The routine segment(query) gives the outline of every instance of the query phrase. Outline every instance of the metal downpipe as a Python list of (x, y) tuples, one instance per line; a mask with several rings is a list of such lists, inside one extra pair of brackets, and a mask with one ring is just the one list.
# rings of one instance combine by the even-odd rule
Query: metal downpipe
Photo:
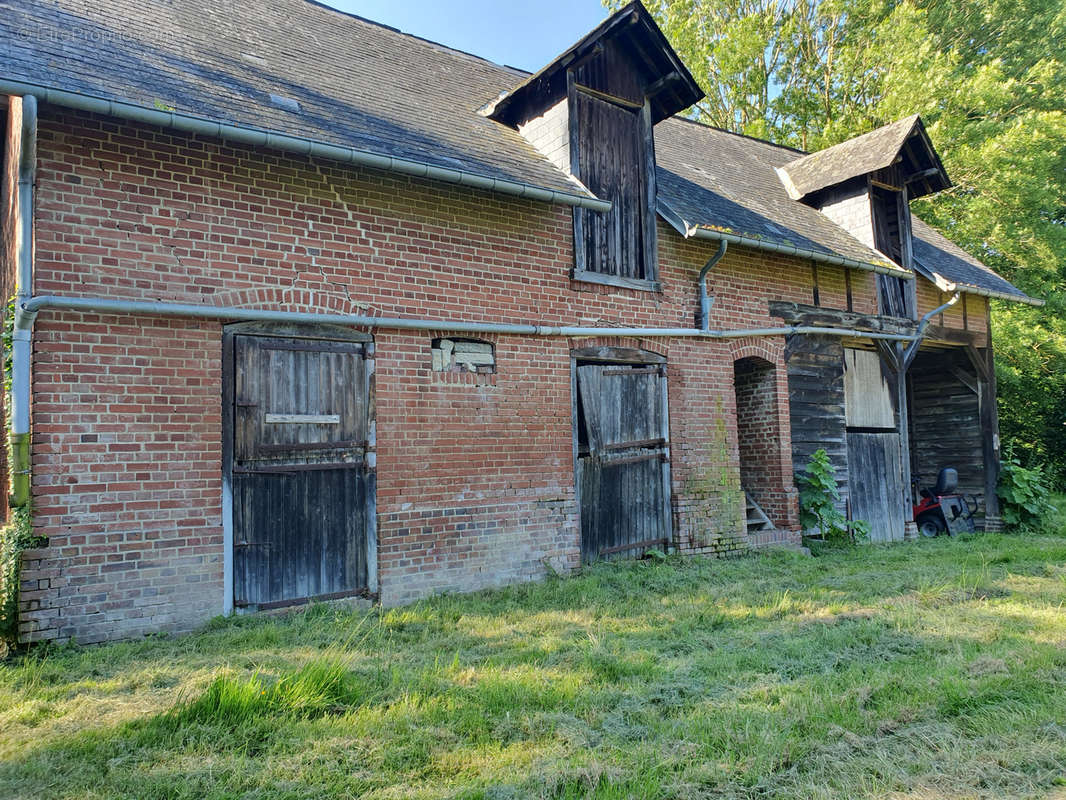
[(904, 353), (901, 354), (901, 371), (905, 373), (916, 356), (925, 332), (933, 317), (954, 305), (961, 298), (961, 290), (957, 290), (947, 302), (925, 314), (919, 322), (915, 337)]
[(36, 178), (37, 138), (37, 100), (32, 94), (22, 97), (22, 124), (18, 182), (18, 226), (16, 280), (16, 309), (12, 342), (11, 427), (10, 437), (12, 457), (11, 470), (11, 503), (18, 508), (30, 502), (30, 381), (32, 332), (29, 324), (19, 325), (19, 311), (32, 295), (34, 244), (34, 190)]
[(700, 271), (698, 281), (700, 309), (699, 329), (704, 330), (709, 330), (710, 314), (712, 302), (707, 291), (707, 275), (725, 255), (728, 249), (728, 241), (721, 239), (718, 250), (706, 263)]

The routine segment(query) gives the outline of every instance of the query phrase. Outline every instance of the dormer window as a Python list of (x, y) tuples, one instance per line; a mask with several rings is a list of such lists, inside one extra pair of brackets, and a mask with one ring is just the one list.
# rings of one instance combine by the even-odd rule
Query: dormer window
[(571, 171), (595, 196), (612, 201), (612, 208), (608, 213), (575, 208), (575, 279), (595, 279), (599, 276), (609, 276), (636, 281), (657, 281), (656, 257), (654, 157), (650, 117), (646, 103), (638, 104), (592, 90), (573, 81), (569, 101), (571, 124)]
[[(776, 169), (789, 196), (816, 208), (866, 245), (875, 249), (896, 265), (910, 272), (913, 266), (909, 200), (949, 188), (951, 183), (919, 117), (914, 115), (821, 151), (801, 157)], [(879, 312), (887, 316), (915, 318), (917, 311), (913, 281), (890, 274), (878, 274)]]
[[(875, 248), (895, 263), (909, 268), (911, 264), (910, 247), (909, 207), (905, 188), (898, 179), (898, 170), (891, 167), (882, 171), (870, 180), (871, 215)], [(881, 313), (893, 317), (909, 318), (914, 314), (913, 303), (910, 298), (909, 281), (894, 276), (878, 275), (879, 301)]]
[(697, 102), (704, 95), (641, 3), (635, 1), (612, 16), (556, 60), (483, 111), (488, 117), (516, 129), (555, 165), (563, 169), (598, 198), (613, 204), (607, 213), (576, 207), (574, 211), (574, 256), (573, 279), (646, 290), (658, 290), (657, 259), (655, 161), (652, 126)]

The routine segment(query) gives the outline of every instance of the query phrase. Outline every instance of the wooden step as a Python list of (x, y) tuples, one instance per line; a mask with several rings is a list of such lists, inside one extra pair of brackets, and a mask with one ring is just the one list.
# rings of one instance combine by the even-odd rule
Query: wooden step
[(745, 490), (744, 492), (746, 511), (746, 529), (749, 534), (754, 532), (770, 530), (774, 529), (774, 525), (764, 512)]

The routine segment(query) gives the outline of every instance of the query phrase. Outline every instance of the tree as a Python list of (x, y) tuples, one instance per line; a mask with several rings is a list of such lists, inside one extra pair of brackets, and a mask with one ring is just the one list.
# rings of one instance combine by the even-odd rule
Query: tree
[(949, 190), (914, 203), (914, 212), (1028, 293), (1048, 301), (1039, 309), (996, 301), (993, 327), (1003, 438), (1023, 461), (1046, 463), (1059, 484), (1066, 482), (1066, 92), (1066, 5), (1059, 0), (978, 0), (959, 4), (933, 0), (655, 0), (648, 7), (709, 97), (688, 113), (709, 124), (809, 150), (825, 147), (913, 113), (920, 113), (955, 185)]

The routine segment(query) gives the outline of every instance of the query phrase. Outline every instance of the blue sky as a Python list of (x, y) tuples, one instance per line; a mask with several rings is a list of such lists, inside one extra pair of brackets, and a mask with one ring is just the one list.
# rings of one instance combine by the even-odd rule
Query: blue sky
[(533, 72), (548, 63), (605, 18), (607, 12), (598, 0), (536, 0), (532, 2), (509, 2), (503, 0), (324, 0), (328, 5), (491, 60)]

